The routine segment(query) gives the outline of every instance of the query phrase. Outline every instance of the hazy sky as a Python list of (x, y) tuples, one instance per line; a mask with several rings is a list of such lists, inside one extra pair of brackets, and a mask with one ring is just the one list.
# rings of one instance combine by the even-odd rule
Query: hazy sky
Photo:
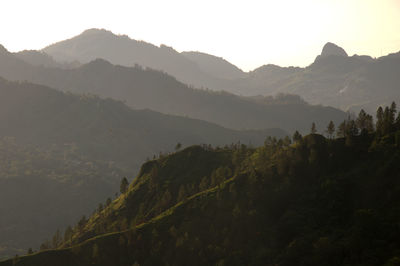
[(9, 51), (17, 51), (25, 49), (39, 49), (54, 42), (75, 36), (88, 28), (104, 28), (119, 34), (125, 34), (132, 38), (146, 41), (157, 45), (164, 44), (174, 47), (178, 51), (191, 50), (200, 51), (220, 56), (235, 64), (246, 71), (264, 64), (272, 63), (284, 66), (290, 65), (305, 66), (312, 62), (327, 41), (331, 41), (342, 47), (350, 54), (364, 54), (379, 56), (400, 50), (400, 0), (259, 0), (204, 0), (198, 1), (180, 0), (116, 0), (110, 1), (92, 0), (1, 0), (0, 41)]

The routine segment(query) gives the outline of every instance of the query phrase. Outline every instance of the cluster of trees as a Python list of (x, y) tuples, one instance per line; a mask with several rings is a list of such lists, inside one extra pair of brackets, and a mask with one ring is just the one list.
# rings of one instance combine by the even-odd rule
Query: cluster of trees
[[(376, 121), (375, 125), (372, 115), (368, 114), (362, 109), (356, 118), (353, 118), (350, 116), (345, 120), (336, 128), (334, 122), (330, 121), (326, 129), (322, 134), (326, 133), (327, 137), (331, 139), (335, 136), (335, 131), (337, 137), (342, 138), (351, 137), (353, 136), (370, 134), (376, 132), (378, 136), (383, 136), (400, 129), (400, 113), (397, 115), (397, 106), (395, 102), (392, 102), (392, 104), (383, 108), (380, 106), (377, 110), (376, 117)], [(311, 134), (316, 134), (317, 132), (316, 124), (313, 121), (310, 131)], [(297, 130), (293, 138), (299, 139), (299, 134)]]

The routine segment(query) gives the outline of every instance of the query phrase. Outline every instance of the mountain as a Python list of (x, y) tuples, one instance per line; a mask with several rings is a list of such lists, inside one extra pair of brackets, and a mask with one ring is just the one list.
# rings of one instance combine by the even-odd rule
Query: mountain
[[(163, 71), (175, 77), (181, 81), (199, 88), (208, 88), (214, 90), (222, 90), (246, 96), (269, 95), (280, 93), (300, 94), (307, 102), (332, 106), (344, 110), (353, 110), (357, 112), (362, 108), (374, 113), (379, 105), (388, 104), (392, 100), (399, 100), (399, 94), (394, 91), (398, 83), (399, 56), (393, 56), (374, 59), (368, 56), (348, 56), (344, 49), (331, 42), (326, 43), (316, 61), (306, 68), (290, 67), (282, 67), (272, 68), (268, 66), (246, 73), (221, 58), (198, 52), (187, 52), (179, 53), (171, 48), (164, 46), (159, 47), (143, 42), (133, 40), (125, 36), (119, 36), (105, 30), (91, 29), (73, 38), (46, 47), (42, 50), (60, 61), (68, 61), (75, 60), (86, 63), (97, 58), (103, 58), (112, 63), (127, 66), (132, 66), (136, 63), (140, 65)], [(379, 69), (380, 61), (387, 61), (393, 59), (392, 65), (387, 73), (387, 69)], [(372, 77), (367, 75), (374, 71)]]
[(400, 101), (400, 95), (398, 89), (398, 85), (400, 81), (400, 58), (393, 55), (374, 59), (368, 56), (360, 56), (358, 55), (348, 56), (344, 49), (332, 43), (327, 43), (323, 48), (321, 53), (312, 64), (305, 68), (264, 67), (260, 70), (255, 70), (256, 73), (234, 83), (232, 87), (234, 92), (244, 95), (269, 95), (279, 93), (285, 93), (301, 95), (306, 101), (312, 104), (321, 104), (331, 106), (345, 110), (349, 110), (357, 112), (362, 108), (370, 112), (375, 112), (378, 106), (383, 105), (387, 105), (394, 101)]
[(238, 79), (246, 76), (246, 74), (240, 69), (234, 65), (222, 58), (200, 52), (195, 52), (182, 52), (181, 54), (198, 65), (202, 71), (208, 74), (224, 79)]
[(229, 93), (206, 90), (193, 89), (164, 73), (150, 69), (145, 69), (139, 66), (133, 67), (116, 66), (102, 59), (98, 59), (73, 69), (49, 68), (29, 65), (8, 52), (0, 57), (0, 75), (11, 80), (27, 80), (34, 83), (41, 84), (66, 91), (82, 93), (89, 93), (124, 101), (131, 107), (141, 109), (146, 108), (168, 114), (186, 116), (207, 121), (221, 125), (228, 128), (239, 129), (255, 129), (280, 128), (290, 133), (296, 129), (307, 133), (313, 120), (320, 129), (324, 128), (326, 120), (332, 120), (337, 124), (348, 116), (342, 111), (328, 107), (310, 105), (304, 102), (283, 104), (276, 102), (261, 103), (249, 98), (237, 96)]
[(323, 58), (331, 56), (341, 56), (346, 57), (348, 56), (344, 49), (340, 47), (333, 43), (329, 42), (325, 44), (322, 50), (321, 55), (316, 59), (321, 58)]
[(192, 85), (199, 86), (205, 81), (219, 82), (217, 78), (202, 71), (198, 65), (176, 51), (172, 48), (165, 45), (159, 47), (143, 41), (134, 40), (125, 35), (116, 35), (109, 31), (102, 29), (90, 29), (85, 31), (81, 34), (70, 39), (53, 44), (41, 50), (51, 56), (56, 60), (62, 62), (69, 62), (78, 61), (82, 63), (87, 63), (98, 58), (102, 58), (114, 64), (128, 66), (135, 66), (136, 64), (147, 67), (166, 72), (183, 82)]
[(83, 214), (87, 215), (101, 201), (118, 191), (120, 181), (124, 175), (131, 179), (138, 172), (140, 165), (147, 159), (173, 151), (176, 144), (180, 143), (184, 146), (204, 143), (216, 145), (228, 145), (239, 142), (261, 146), (268, 134), (282, 136), (286, 134), (280, 130), (252, 131), (236, 131), (198, 120), (162, 114), (148, 110), (132, 110), (121, 102), (90, 95), (78, 95), (62, 92), (46, 87), (25, 82), (10, 82), (0, 78), (0, 158), (2, 163), (0, 167), (0, 212), (8, 215), (2, 215), (0, 221), (0, 256), (18, 253), (20, 249), (38, 246), (41, 241), (58, 228), (62, 229)]
[(82, 219), (67, 231), (64, 238), (58, 236), (55, 247), (46, 246), (39, 252), (1, 262), (0, 266), (17, 265), (21, 266), (74, 265), (114, 265), (118, 266), (139, 265), (396, 265), (399, 260), (399, 245), (400, 229), (398, 224), (400, 200), (397, 192), (400, 188), (398, 176), (400, 154), (399, 149), (400, 123), (390, 122), (390, 131), (381, 131), (389, 125), (386, 119), (376, 132), (345, 131), (345, 138), (328, 139), (316, 134), (297, 138), (295, 144), (281, 143), (269, 138), (264, 146), (254, 149), (239, 144), (225, 149), (196, 146), (144, 164), (138, 176), (125, 193), (102, 209), (98, 209), (89, 219)]
[(60, 63), (56, 61), (50, 56), (46, 53), (34, 50), (25, 50), (17, 53), (14, 53), (15, 56), (24, 61), (32, 65), (37, 66), (51, 67), (64, 68), (73, 68), (79, 66), (79, 62), (75, 61), (76, 62), (66, 63)]

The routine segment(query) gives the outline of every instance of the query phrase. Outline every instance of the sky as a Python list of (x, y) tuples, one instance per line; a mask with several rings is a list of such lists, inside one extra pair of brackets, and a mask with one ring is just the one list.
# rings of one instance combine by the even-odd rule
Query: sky
[(265, 64), (275, 64), (283, 66), (306, 66), (313, 62), (326, 42), (332, 42), (344, 48), (348, 54), (364, 54), (376, 57), (400, 51), (400, 0), (226, 0), (203, 0), (199, 1), (185, 0), (115, 0), (111, 1), (95, 0), (1, 0), (0, 43), (10, 51), (14, 52), (26, 49), (40, 49), (52, 43), (75, 36), (89, 28), (104, 28), (116, 34), (125, 34), (133, 39), (146, 41), (157, 45), (164, 44), (172, 47), (178, 51), (199, 51), (222, 57), (246, 71), (251, 70)]

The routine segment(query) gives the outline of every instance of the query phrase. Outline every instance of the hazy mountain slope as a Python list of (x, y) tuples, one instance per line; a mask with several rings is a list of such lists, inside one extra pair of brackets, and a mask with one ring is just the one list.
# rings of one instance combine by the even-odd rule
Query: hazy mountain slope
[[(207, 143), (215, 145), (228, 144), (239, 141), (246, 143), (251, 142), (256, 145), (262, 143), (268, 131), (241, 132), (228, 129), (199, 120), (161, 114), (148, 110), (132, 110), (122, 103), (109, 99), (104, 100), (94, 96), (86, 95), (74, 95), (57, 91), (43, 86), (26, 83), (8, 82), (0, 79), (0, 131), (2, 135), (15, 137), (22, 142), (47, 145), (54, 143), (76, 143), (78, 147), (92, 156), (98, 156), (102, 159), (115, 160), (131, 166), (136, 165), (147, 156), (172, 149), (176, 143), (180, 142), (184, 145), (190, 145), (194, 143)], [(277, 130), (271, 132), (282, 134), (282, 131)]]
[[(231, 149), (217, 150), (191, 147), (173, 155), (143, 165), (141, 172), (126, 194), (122, 195), (104, 210), (93, 215), (90, 220), (74, 229), (74, 241), (80, 242), (71, 247), (45, 251), (0, 263), (1, 266), (16, 265), (44, 266), (49, 265), (114, 265), (118, 266), (139, 265), (355, 265), (394, 265), (398, 260), (400, 230), (398, 226), (400, 200), (396, 192), (400, 187), (398, 175), (400, 156), (395, 138), (399, 133), (393, 132), (383, 138), (374, 139), (374, 135), (350, 136), (351, 141), (343, 139), (328, 140), (319, 135), (308, 135), (293, 146), (278, 147), (272, 143), (254, 150), (236, 146)], [(91, 228), (109, 232), (81, 242), (77, 239)], [(161, 214), (154, 213), (144, 221), (134, 219), (155, 209), (160, 210)], [(174, 192), (180, 183), (184, 184), (186, 194)], [(194, 176), (188, 162), (196, 169), (200, 167), (202, 174)], [(201, 158), (211, 158), (207, 162)], [(66, 246), (71, 241), (67, 237)]]
[(106, 198), (114, 195), (123, 176), (128, 176), (131, 180), (134, 169), (121, 169), (107, 161), (99, 161), (81, 154), (78, 148), (72, 145), (58, 145), (54, 144), (48, 148), (42, 148), (34, 145), (28, 146), (22, 144), (13, 138), (0, 137), (0, 156), (1, 160), (0, 173), (0, 224), (0, 258), (17, 254), (24, 254), (29, 247), (38, 248), (43, 239), (50, 238), (57, 228), (63, 230), (67, 225), (75, 222), (82, 215), (89, 215), (99, 202)]
[(32, 65), (39, 66), (50, 67), (67, 68), (71, 68), (79, 66), (79, 64), (77, 61), (69, 63), (61, 63), (57, 62), (50, 56), (43, 52), (34, 50), (26, 50), (15, 53), (14, 54), (15, 56), (24, 61)]
[(333, 108), (318, 106), (312, 106), (305, 103), (294, 103), (284, 104), (272, 102), (265, 104), (257, 102), (250, 98), (246, 98), (227, 93), (193, 89), (164, 73), (139, 67), (131, 67), (115, 66), (101, 59), (96, 60), (77, 68), (67, 70), (54, 68), (35, 67), (27, 64), (10, 54), (4, 53), (4, 60), (0, 60), (0, 75), (15, 80), (25, 80), (68, 91), (92, 93), (105, 97), (109, 97), (125, 101), (130, 106), (136, 108), (147, 108), (165, 113), (195, 118), (215, 123), (229, 128), (240, 129), (252, 129), (281, 128), (289, 132), (297, 130), (308, 132), (311, 122), (314, 121), (320, 129), (325, 128), (325, 122), (331, 120), (337, 123), (345, 119), (346, 113)]
[(224, 79), (236, 79), (245, 77), (246, 73), (234, 65), (222, 58), (211, 55), (205, 53), (190, 51), (192, 52), (182, 52), (181, 54), (187, 58), (194, 62), (200, 67), (202, 71), (211, 75)]
[[(97, 58), (104, 58), (112, 63), (127, 66), (132, 66), (136, 63), (167, 72), (185, 83), (217, 90), (223, 90), (247, 96), (276, 94), (280, 92), (285, 93), (299, 94), (309, 103), (328, 105), (345, 110), (350, 109), (357, 111), (362, 108), (373, 111), (381, 104), (388, 104), (392, 99), (399, 100), (399, 93), (394, 91), (398, 81), (400, 65), (400, 59), (393, 54), (390, 71), (378, 68), (380, 60), (389, 60), (385, 56), (377, 61), (367, 56), (355, 56), (349, 57), (344, 49), (332, 43), (327, 43), (323, 48), (321, 54), (317, 56), (316, 62), (305, 68), (289, 68), (265, 66), (245, 74), (228, 62), (217, 57), (197, 52), (186, 52), (179, 54), (171, 48), (154, 46), (146, 43), (133, 40), (125, 36), (118, 36), (104, 30), (91, 29), (71, 39), (57, 43), (42, 50), (59, 60), (79, 60), (83, 62), (88, 62)], [(366, 74), (374, 70), (372, 77)], [(339, 74), (336, 70), (341, 69)]]
[(0, 217), (0, 256), (14, 254), (16, 249), (25, 249), (31, 246), (37, 248), (40, 242), (58, 227), (63, 227), (94, 208), (98, 203), (119, 190), (118, 186), (123, 175), (133, 178), (142, 162), (160, 153), (172, 151), (178, 142), (185, 146), (204, 143), (216, 145), (222, 145), (240, 142), (261, 145), (267, 135), (283, 135), (282, 130), (240, 132), (228, 129), (199, 120), (160, 114), (150, 110), (134, 111), (122, 103), (109, 99), (104, 100), (94, 96), (65, 93), (42, 86), (28, 83), (10, 82), (0, 78), (0, 141), (0, 158), (2, 162), (0, 166), (0, 213), (8, 213)]
[(234, 83), (232, 87), (236, 93), (247, 95), (254, 95), (256, 94), (267, 95), (278, 93), (288, 93), (301, 95), (307, 101), (313, 104), (322, 104), (340, 108), (344, 110), (352, 109), (358, 112), (362, 107), (370, 112), (375, 112), (378, 106), (388, 104), (392, 101), (400, 101), (399, 85), (400, 78), (400, 59), (394, 55), (373, 59), (367, 56), (360, 56), (356, 55), (349, 57), (343, 49), (331, 43), (327, 43), (324, 47), (321, 53), (311, 65), (305, 68), (292, 68), (270, 67)]
[(102, 29), (90, 29), (85, 31), (81, 34), (70, 39), (53, 44), (43, 49), (44, 52), (52, 56), (55, 60), (63, 62), (78, 61), (82, 63), (87, 63), (98, 58), (104, 59), (114, 64), (129, 66), (133, 66), (137, 64), (166, 72), (180, 80), (188, 84), (192, 84), (196, 86), (206, 86), (208, 82), (218, 82), (217, 78), (202, 71), (198, 65), (176, 51), (170, 47), (163, 45), (159, 47), (142, 41), (136, 41), (124, 35), (116, 35), (109, 31)]

